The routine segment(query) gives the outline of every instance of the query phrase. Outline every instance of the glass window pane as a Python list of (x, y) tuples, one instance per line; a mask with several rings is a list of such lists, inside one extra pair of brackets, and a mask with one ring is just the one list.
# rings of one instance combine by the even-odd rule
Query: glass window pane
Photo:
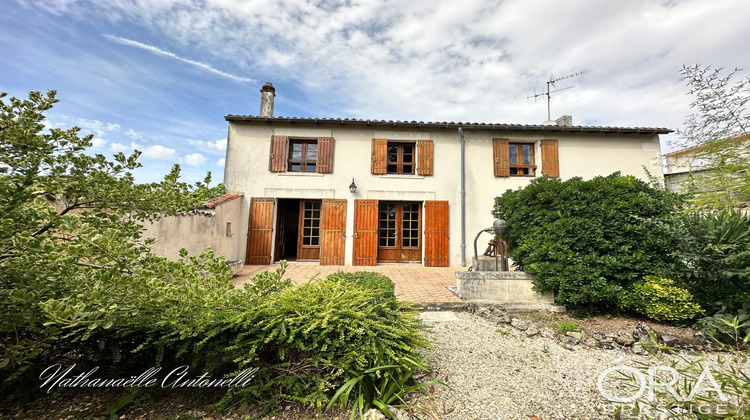
[(517, 150), (516, 145), (510, 145), (509, 148), (509, 161), (511, 165), (516, 165), (518, 161), (517, 156)]
[(290, 171), (292, 171), (296, 172), (301, 171), (301, 167), (300, 163), (291, 163)]
[(413, 166), (411, 165), (404, 165), (403, 168), (403, 173), (408, 174), (414, 173), (413, 172)]
[(517, 175), (518, 173), (518, 169), (516, 168), (510, 168), (510, 174), (513, 175)]
[(410, 154), (404, 154), (403, 158), (403, 162), (408, 163), (414, 162), (413, 161), (413, 156)]
[(387, 172), (390, 173), (397, 173), (397, 166), (395, 165), (387, 165)]
[(304, 146), (300, 143), (292, 143), (292, 158), (295, 159), (300, 159), (302, 156), (302, 146)]
[(407, 145), (403, 145), (403, 148), (404, 154), (409, 154), (413, 153), (413, 146), (411, 145), (405, 144)]
[(316, 164), (314, 163), (307, 163), (306, 166), (305, 171), (308, 172), (315, 172), (316, 170)]
[(523, 154), (523, 164), (527, 165), (531, 165), (532, 164), (531, 159), (531, 146), (532, 145), (526, 144), (522, 146)]
[(316, 246), (319, 244), (319, 238), (316, 236), (311, 238), (311, 244), (309, 245)]

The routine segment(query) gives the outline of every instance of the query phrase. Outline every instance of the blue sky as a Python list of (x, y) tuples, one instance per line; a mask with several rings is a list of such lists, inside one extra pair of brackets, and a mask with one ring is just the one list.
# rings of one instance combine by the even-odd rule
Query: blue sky
[[(158, 181), (175, 162), (181, 164), (184, 180), (195, 183), (211, 170), (215, 183), (221, 181), (227, 133), (226, 114), (258, 114), (261, 85), (269, 80), (277, 88), (275, 115), (435, 121), (467, 121), (534, 124), (546, 121), (546, 101), (526, 98), (543, 90), (548, 79), (582, 71), (582, 75), (557, 83), (557, 88), (575, 86), (552, 96), (552, 118), (569, 113), (576, 125), (680, 127), (690, 111), (687, 90), (678, 73), (682, 66), (698, 63), (720, 67), (750, 69), (750, 7), (742, 0), (631, 1), (451, 0), (374, 1), (228, 0), (105, 0), (4, 0), (0, 20), (0, 90), (22, 98), (31, 90), (57, 89), (60, 102), (47, 116), (49, 125), (59, 127), (78, 126), (96, 136), (93, 152), (109, 154), (136, 148), (144, 152), (135, 178), (141, 182)], [(663, 150), (673, 150), (677, 135), (668, 135), (662, 141)]]

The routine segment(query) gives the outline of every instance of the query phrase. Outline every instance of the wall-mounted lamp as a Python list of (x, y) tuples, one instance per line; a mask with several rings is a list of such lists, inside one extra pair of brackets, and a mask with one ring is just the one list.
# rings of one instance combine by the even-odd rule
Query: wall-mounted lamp
[(353, 177), (352, 182), (349, 186), (349, 189), (352, 194), (354, 194), (356, 192), (357, 188), (357, 186), (354, 181), (354, 179)]

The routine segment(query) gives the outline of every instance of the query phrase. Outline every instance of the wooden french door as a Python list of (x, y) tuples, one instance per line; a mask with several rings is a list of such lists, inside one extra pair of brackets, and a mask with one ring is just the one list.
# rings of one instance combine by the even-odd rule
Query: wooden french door
[(314, 261), (319, 260), (320, 254), (320, 235), (321, 213), (321, 200), (301, 200), (300, 203), (299, 213), (297, 249), (297, 260), (302, 261)]
[(422, 249), (421, 244), (421, 202), (379, 202), (378, 207), (378, 242), (377, 261), (384, 263), (406, 263), (421, 262)]

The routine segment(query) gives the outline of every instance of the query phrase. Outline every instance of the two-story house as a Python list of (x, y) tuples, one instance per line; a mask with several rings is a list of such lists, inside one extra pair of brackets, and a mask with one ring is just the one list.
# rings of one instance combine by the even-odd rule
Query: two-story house
[(492, 223), (491, 209), (495, 198), (508, 189), (523, 187), (536, 177), (588, 178), (620, 171), (646, 180), (645, 167), (655, 174), (661, 173), (659, 134), (671, 132), (664, 128), (638, 128), (573, 126), (570, 116), (538, 125), (278, 117), (273, 116), (274, 87), (268, 82), (261, 89), (261, 115), (226, 115), (229, 124), (224, 179), (227, 192), (242, 194), (237, 232), (247, 233), (234, 236), (237, 257), (244, 255), (246, 264), (266, 264), (283, 259), (294, 261), (312, 261), (327, 265), (373, 265), (383, 263), (411, 263), (429, 266), (459, 266), (470, 264), (475, 234)]

